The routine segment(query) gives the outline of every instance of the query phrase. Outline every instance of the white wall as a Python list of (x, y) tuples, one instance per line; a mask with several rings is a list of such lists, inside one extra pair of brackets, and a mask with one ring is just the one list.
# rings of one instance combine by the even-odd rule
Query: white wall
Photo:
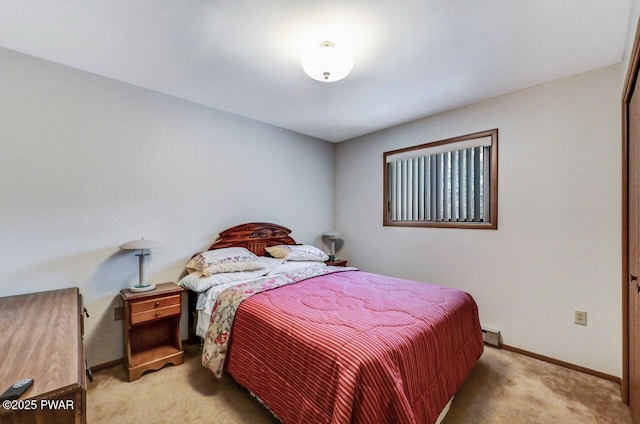
[[(621, 65), (614, 66), (560, 80), (424, 119), (339, 144), (336, 157), (336, 226), (346, 239), (339, 255), (361, 269), (460, 288), (471, 293), (478, 302), (482, 324), (500, 329), (507, 344), (617, 376), (621, 375), (620, 206), (620, 119)], [(499, 128), (499, 227), (498, 231), (430, 228), (382, 227), (382, 156), (384, 151), (493, 128)], [(573, 323), (574, 308), (588, 311), (588, 327), (578, 326)]]
[[(82, 290), (92, 318), (86, 320), (87, 358), (91, 366), (122, 357), (121, 322), (113, 322), (113, 308), (119, 304), (118, 291), (137, 279), (137, 257), (117, 249), (118, 244), (142, 236), (162, 241), (166, 247), (153, 252), (149, 268), (151, 282), (176, 281), (188, 257), (209, 245), (220, 230), (245, 221), (266, 220), (290, 227), (296, 240), (320, 244), (320, 233), (332, 227), (335, 206), (336, 226), (346, 238), (340, 254), (362, 269), (459, 287), (472, 293), (480, 305), (482, 323), (502, 329), (505, 343), (620, 376), (620, 110), (621, 76), (626, 72), (626, 63), (533, 88), (339, 144), (335, 161), (337, 181), (333, 179), (334, 145), (244, 118), (20, 54), (0, 49), (0, 296), (74, 286)], [(500, 227), (498, 231), (382, 228), (382, 151), (497, 127), (500, 131)], [(573, 325), (574, 308), (589, 311), (589, 327)], [(633, 10), (639, 10), (640, 0), (634, 0)]]
[(148, 272), (152, 282), (176, 281), (189, 257), (209, 245), (224, 228), (250, 221), (271, 221), (291, 228), (297, 241), (320, 244), (320, 234), (332, 227), (334, 207), (334, 146), (329, 143), (171, 97), (6, 50), (0, 48), (0, 296), (75, 286), (80, 287), (91, 316), (86, 322), (86, 351), (90, 366), (122, 357), (122, 325), (113, 321), (113, 308), (119, 304), (119, 291), (137, 279), (137, 257), (117, 249), (118, 245), (141, 236), (161, 242), (167, 247), (153, 251)]
[(630, 16), (628, 26), (624, 52), (622, 60), (622, 74), (623, 80), (626, 76), (627, 70), (630, 59), (631, 53), (633, 46), (636, 31), (640, 14), (640, 0), (632, 0), (630, 7)]

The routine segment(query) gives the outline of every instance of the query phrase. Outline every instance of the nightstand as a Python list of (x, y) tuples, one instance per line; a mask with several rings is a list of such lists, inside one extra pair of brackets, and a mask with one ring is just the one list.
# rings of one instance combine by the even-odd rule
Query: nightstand
[(157, 370), (170, 363), (174, 365), (182, 364), (184, 360), (184, 355), (181, 342), (179, 325), (181, 314), (181, 297), (183, 289), (173, 283), (163, 283), (157, 285), (153, 291), (134, 293), (127, 289), (120, 291), (124, 304), (124, 319), (123, 330), (124, 334), (125, 366), (128, 372), (129, 381), (137, 380), (146, 370)]
[(325, 264), (328, 266), (337, 266), (346, 267), (348, 261), (346, 260), (336, 260), (332, 261), (325, 261)]

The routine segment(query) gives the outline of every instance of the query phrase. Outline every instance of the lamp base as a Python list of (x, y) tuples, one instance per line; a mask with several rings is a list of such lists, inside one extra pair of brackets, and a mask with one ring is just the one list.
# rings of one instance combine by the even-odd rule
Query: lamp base
[(155, 284), (147, 284), (143, 285), (138, 285), (132, 286), (129, 288), (131, 292), (144, 292), (153, 290), (157, 287), (156, 286)]

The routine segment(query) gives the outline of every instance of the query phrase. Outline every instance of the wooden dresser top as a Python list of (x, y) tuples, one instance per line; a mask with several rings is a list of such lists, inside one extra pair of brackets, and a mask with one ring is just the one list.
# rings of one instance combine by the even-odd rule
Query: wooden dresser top
[(46, 397), (47, 394), (64, 388), (73, 389), (84, 384), (84, 362), (79, 367), (79, 359), (82, 355), (79, 290), (75, 288), (64, 289), (0, 298), (0, 351), (3, 355), (0, 367), (0, 392), (3, 392), (19, 379), (34, 378), (34, 385), (20, 398)]
[(148, 298), (156, 296), (161, 296), (174, 293), (179, 293), (185, 290), (176, 284), (171, 282), (157, 284), (155, 289), (150, 291), (142, 292), (132, 292), (127, 289), (123, 289), (121, 293), (124, 299), (128, 300), (140, 298)]

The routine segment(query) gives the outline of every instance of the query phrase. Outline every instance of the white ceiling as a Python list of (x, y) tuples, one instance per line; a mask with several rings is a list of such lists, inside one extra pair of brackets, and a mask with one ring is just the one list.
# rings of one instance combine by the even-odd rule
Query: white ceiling
[[(330, 141), (337, 142), (559, 78), (618, 63), (622, 58), (632, 0), (325, 0), (321, 1), (287, 0), (0, 0), (0, 46), (18, 51)], [(349, 77), (334, 83), (317, 82), (306, 76), (299, 63), (302, 49), (326, 40), (352, 48), (355, 65)]]

